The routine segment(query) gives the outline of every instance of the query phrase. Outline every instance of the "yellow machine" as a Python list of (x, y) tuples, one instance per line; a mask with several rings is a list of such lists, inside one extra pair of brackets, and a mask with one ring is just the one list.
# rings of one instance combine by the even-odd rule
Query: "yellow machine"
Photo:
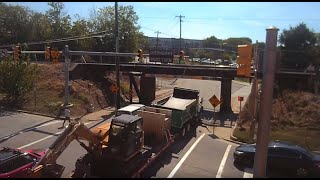
[[(107, 145), (108, 139), (108, 132), (110, 127), (110, 123), (105, 124), (97, 127), (91, 131), (90, 129), (86, 127), (83, 123), (77, 122), (72, 122), (65, 130), (63, 133), (61, 133), (54, 143), (50, 146), (46, 153), (33, 167), (30, 173), (29, 172), (29, 177), (60, 177), (64, 169), (64, 167), (55, 162), (62, 153), (73, 140), (77, 140), (83, 148), (84, 148), (89, 152), (99, 155), (102, 151), (103, 146)], [(85, 145), (81, 140), (85, 140), (89, 142), (89, 146)]]
[[(77, 160), (75, 166), (76, 168), (73, 177), (139, 177), (142, 172), (163, 152), (174, 142), (173, 137), (170, 133), (170, 118), (171, 114), (169, 110), (157, 110), (160, 113), (154, 112), (158, 108), (155, 108), (151, 111), (143, 110), (137, 115), (133, 115), (123, 114), (112, 119), (111, 123), (106, 123), (98, 126), (91, 130), (82, 123), (78, 122), (72, 122), (50, 147), (46, 153), (34, 166), (30, 172), (28, 177), (36, 178), (37, 177), (61, 177), (64, 167), (56, 163), (56, 160), (73, 140), (78, 141), (83, 148), (87, 150), (87, 154)], [(88, 141), (87, 146), (82, 140)], [(153, 127), (156, 123), (157, 127)]]

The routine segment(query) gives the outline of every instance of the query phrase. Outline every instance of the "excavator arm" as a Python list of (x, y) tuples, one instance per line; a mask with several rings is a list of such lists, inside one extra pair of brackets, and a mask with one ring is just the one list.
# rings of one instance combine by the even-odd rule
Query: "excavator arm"
[[(45, 154), (33, 167), (29, 175), (32, 177), (44, 177), (44, 171), (48, 172), (49, 171), (53, 172), (56, 174), (55, 170), (60, 171), (64, 170), (61, 165), (56, 164), (56, 161), (58, 158), (73, 140), (77, 140), (81, 146), (85, 148), (88, 152), (101, 153), (102, 147), (102, 142), (101, 138), (94, 133), (81, 122), (72, 122), (58, 137), (54, 142), (49, 148)], [(87, 146), (79, 140), (85, 140), (89, 142), (89, 146)]]

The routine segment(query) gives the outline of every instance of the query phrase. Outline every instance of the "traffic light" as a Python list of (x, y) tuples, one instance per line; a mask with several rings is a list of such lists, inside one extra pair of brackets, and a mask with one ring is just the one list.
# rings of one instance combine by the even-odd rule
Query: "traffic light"
[(237, 76), (240, 76), (251, 77), (251, 70), (252, 52), (252, 45), (250, 44), (246, 45), (238, 45), (238, 54), (237, 61), (238, 67), (237, 72)]
[(46, 60), (51, 61), (51, 48), (50, 47), (46, 47), (45, 52), (45, 58)]
[(16, 46), (14, 49), (14, 60), (18, 60), (21, 59), (21, 47), (20, 46)]
[(138, 52), (139, 62), (141, 63), (143, 59), (143, 53), (142, 49), (139, 49)]
[(184, 51), (180, 51), (179, 62), (179, 64), (183, 64), (181, 63), (184, 62), (185, 57), (184, 56)]
[(58, 61), (60, 54), (57, 48), (56, 48), (52, 51), (51, 52), (51, 56), (53, 60), (53, 64), (57, 64), (58, 62)]

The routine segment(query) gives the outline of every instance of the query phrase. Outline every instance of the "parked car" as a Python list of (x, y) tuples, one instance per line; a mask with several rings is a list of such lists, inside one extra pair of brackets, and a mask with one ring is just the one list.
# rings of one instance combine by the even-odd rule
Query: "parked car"
[[(320, 177), (320, 155), (309, 151), (297, 145), (286, 142), (280, 141), (271, 141), (268, 146), (267, 167), (269, 171), (276, 172), (287, 173), (291, 175), (306, 177), (307, 176), (315, 176)], [(234, 159), (235, 163), (241, 164), (246, 166), (253, 167), (254, 162), (255, 148), (256, 144), (246, 144), (240, 146), (235, 149), (234, 155)]]
[(23, 151), (15, 149), (7, 148), (3, 148), (0, 152), (0, 178), (15, 178), (24, 177), (27, 173), (32, 167), (45, 153), (45, 151), (40, 151), (42, 152), (37, 153), (33, 150), (29, 150)]

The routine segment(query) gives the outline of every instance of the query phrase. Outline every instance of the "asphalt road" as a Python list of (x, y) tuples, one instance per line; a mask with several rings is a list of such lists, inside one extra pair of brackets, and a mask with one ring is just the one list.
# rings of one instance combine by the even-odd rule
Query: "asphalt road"
[[(243, 177), (245, 173), (234, 166), (232, 153), (237, 145), (217, 138), (211, 135), (210, 131), (200, 125), (193, 133), (183, 140), (175, 142), (173, 146), (154, 164), (147, 171), (145, 175), (147, 177), (203, 177), (216, 177), (218, 173), (222, 177)], [(21, 113), (2, 112), (0, 118), (1, 136), (0, 143), (0, 147), (8, 147), (22, 149), (34, 149), (38, 151), (44, 150), (50, 146), (64, 129), (60, 129), (63, 121), (36, 115)], [(57, 163), (66, 167), (62, 177), (71, 177), (77, 157), (78, 158), (87, 152), (79, 145), (77, 141), (73, 141), (66, 149), (57, 160)], [(101, 119), (100, 121), (88, 122), (85, 124), (90, 128), (105, 121)], [(225, 154), (229, 146), (228, 154)]]
[[(34, 149), (38, 151), (44, 150), (48, 148), (55, 140), (58, 136), (65, 128), (61, 128), (63, 121), (41, 116), (22, 113), (2, 112), (0, 116), (0, 125), (1, 129), (0, 148), (5, 147), (16, 148), (24, 150), (29, 149)], [(80, 156), (87, 152), (81, 147), (77, 141), (75, 141), (70, 144), (57, 160), (57, 163), (62, 165), (66, 167), (62, 177), (70, 177), (76, 161)], [(87, 122), (86, 124), (89, 128), (94, 126), (104, 120), (101, 119), (101, 121)], [(68, 123), (64, 124), (67, 125)]]
[[(237, 145), (217, 138), (205, 127), (199, 126), (188, 138), (174, 143), (171, 147), (152, 167), (148, 169), (145, 175), (147, 177), (158, 177), (162, 178), (171, 177), (175, 178), (180, 177), (239, 177), (239, 178), (252, 176), (253, 175), (244, 171), (251, 171), (239, 169), (233, 165), (233, 152)], [(8, 147), (22, 149), (34, 149), (39, 151), (44, 150), (50, 146), (64, 129), (60, 129), (63, 121), (41, 116), (22, 113), (10, 112), (5, 112), (0, 110), (0, 147)], [(206, 108), (213, 109), (207, 100), (214, 94), (220, 98), (220, 81), (195, 80), (179, 79), (172, 84), (173, 81), (166, 81), (167, 85), (172, 87), (176, 86), (190, 88), (194, 88), (200, 90), (200, 96), (205, 98), (204, 104)], [(62, 177), (70, 177), (75, 167), (76, 160), (87, 152), (75, 141), (69, 145), (57, 160), (57, 163), (66, 166)], [(246, 86), (233, 82), (232, 87), (233, 96), (242, 92), (246, 94)], [(85, 123), (88, 128), (104, 122), (104, 119), (97, 121), (92, 121)]]

